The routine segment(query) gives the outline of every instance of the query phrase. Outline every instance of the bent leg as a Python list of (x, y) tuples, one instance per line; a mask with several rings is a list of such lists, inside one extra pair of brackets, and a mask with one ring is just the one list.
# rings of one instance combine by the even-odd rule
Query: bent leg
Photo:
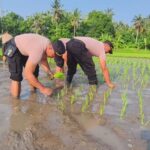
[(71, 53), (75, 60), (81, 67), (84, 72), (87, 76), (89, 81), (89, 84), (97, 84), (97, 79), (95, 67), (94, 63), (92, 59), (92, 56), (88, 53), (88, 49), (87, 49), (85, 44), (81, 41), (76, 39), (75, 39), (71, 40), (71, 41), (67, 43), (67, 46), (70, 48), (68, 48), (71, 52)]
[[(21, 58), (22, 56), (22, 64), (25, 68), (26, 63), (28, 59), (28, 56), (23, 56), (22, 54)], [(34, 76), (37, 78), (38, 78), (39, 72), (39, 65), (37, 65), (34, 72)], [(30, 90), (31, 92), (35, 92), (36, 88), (29, 83)]]
[(18, 98), (20, 96), (21, 88), (21, 82), (16, 81), (12, 80), (11, 83), (11, 87), (10, 88), (11, 94), (13, 97)]
[(77, 64), (77, 62), (71, 53), (68, 51), (67, 56), (68, 57), (67, 62), (68, 69), (67, 74), (67, 80), (66, 78), (67, 84), (71, 84), (73, 77), (76, 72)]
[(90, 85), (97, 84), (98, 83), (97, 78), (95, 67), (95, 65), (93, 61), (91, 56), (90, 56), (88, 52), (84, 51), (83, 51), (81, 56), (82, 58), (80, 60), (79, 64), (86, 75), (87, 75), (88, 79)]
[(23, 67), (21, 61), (21, 57), (19, 53), (18, 52), (11, 58), (7, 57), (9, 69), (10, 75), (10, 79), (12, 80), (11, 83), (11, 89), (10, 87), (11, 95), (14, 97), (18, 97), (20, 96), (21, 88), (21, 82), (23, 79), (22, 75), (22, 71)]
[[(34, 72), (34, 76), (38, 79), (39, 71), (39, 65), (37, 65)], [(36, 87), (35, 87), (30, 84), (29, 83), (30, 89), (31, 92), (35, 92), (36, 91)]]

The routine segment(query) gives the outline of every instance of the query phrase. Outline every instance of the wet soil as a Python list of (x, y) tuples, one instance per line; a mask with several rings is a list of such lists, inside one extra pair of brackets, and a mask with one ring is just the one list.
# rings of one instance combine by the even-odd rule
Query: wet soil
[[(82, 105), (88, 92), (89, 87), (87, 80), (80, 71), (75, 75), (72, 89), (65, 93), (65, 90), (60, 89), (51, 97), (46, 97), (39, 92), (33, 93), (30, 92), (28, 84), (26, 80), (23, 80), (22, 85), (22, 91), (20, 99), (13, 99), (9, 94), (9, 87), (10, 83), (7, 65), (0, 62), (0, 150), (150, 150), (150, 125), (142, 126), (139, 120), (139, 113), (137, 92), (129, 88), (128, 93), (128, 105), (126, 117), (121, 120), (119, 116), (122, 104), (121, 98), (121, 94), (123, 91), (122, 84), (114, 80), (117, 84), (117, 88), (113, 89), (105, 108), (104, 115), (100, 116), (99, 113), (99, 106), (103, 100), (103, 93), (108, 90), (107, 86), (102, 82), (98, 87), (97, 92), (88, 108), (85, 112), (81, 112)], [(150, 112), (149, 108), (150, 100), (150, 83), (144, 90), (144, 108), (145, 118), (148, 122), (150, 119)], [(55, 88), (56, 86), (54, 81), (49, 81), (41, 70), (40, 77), (40, 81), (50, 87)], [(72, 95), (76, 95), (74, 104), (70, 104), (70, 99)]]

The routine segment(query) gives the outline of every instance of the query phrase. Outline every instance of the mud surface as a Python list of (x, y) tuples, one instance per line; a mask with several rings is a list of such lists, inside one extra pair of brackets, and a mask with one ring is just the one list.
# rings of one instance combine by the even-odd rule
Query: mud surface
[[(114, 82), (117, 82), (117, 87), (113, 90), (105, 107), (104, 115), (99, 116), (99, 106), (103, 100), (103, 93), (108, 90), (107, 86), (101, 82), (95, 95), (93, 100), (86, 111), (82, 113), (81, 108), (89, 89), (87, 80), (79, 70), (78, 74), (74, 77), (73, 88), (65, 93), (65, 90), (57, 91), (51, 98), (43, 96), (38, 90), (35, 94), (30, 92), (28, 84), (26, 80), (23, 80), (22, 85), (22, 91), (20, 99), (13, 99), (9, 94), (9, 87), (10, 83), (7, 65), (0, 62), (0, 150), (150, 150), (150, 127), (149, 123), (143, 126), (141, 125), (139, 120), (138, 99), (136, 90), (128, 89), (128, 106), (126, 116), (123, 120), (119, 118), (122, 102), (120, 96), (123, 90), (122, 85), (118, 79), (114, 78)], [(150, 121), (150, 84), (148, 84), (144, 90), (144, 106), (145, 120)], [(56, 86), (54, 81), (49, 81), (41, 70), (40, 76), (40, 80), (46, 85), (53, 88)], [(70, 99), (72, 99), (72, 95), (75, 95), (75, 100), (73, 104), (70, 104)]]

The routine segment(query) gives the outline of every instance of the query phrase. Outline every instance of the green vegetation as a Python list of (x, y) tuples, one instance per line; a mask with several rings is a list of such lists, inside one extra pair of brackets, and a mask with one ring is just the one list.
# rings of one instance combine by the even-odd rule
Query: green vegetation
[(138, 94), (139, 100), (139, 109), (140, 121), (143, 126), (144, 124), (144, 122), (145, 118), (144, 120), (145, 116), (143, 110), (143, 98), (141, 92), (139, 90)]
[(106, 105), (107, 105), (109, 96), (110, 96), (112, 91), (113, 90), (109, 89), (108, 90), (104, 92), (103, 96), (103, 100), (100, 104), (99, 111), (99, 115), (102, 116), (104, 114)]
[[(97, 39), (101, 41), (110, 40), (114, 43), (115, 49), (123, 49), (121, 48), (130, 49), (128, 48), (146, 49), (144, 50), (150, 49), (150, 17), (135, 16), (133, 19), (133, 24), (129, 25), (122, 22), (116, 22), (113, 20), (114, 12), (110, 9), (104, 11), (98, 10), (100, 11), (92, 11), (85, 15), (81, 14), (80, 10), (76, 9), (71, 12), (69, 12), (63, 9), (63, 5), (60, 0), (53, 0), (53, 3), (50, 2), (49, 6), (51, 6), (50, 10), (46, 12), (38, 13), (35, 14), (26, 18), (23, 17), (13, 12), (6, 13), (1, 15), (0, 20), (0, 30), (1, 28), (0, 34), (6, 31), (10, 32), (13, 36), (23, 33), (30, 33), (28, 32), (37, 33), (47, 36), (53, 41), (59, 38), (65, 37), (69, 38), (75, 36), (89, 36)], [(1, 11), (5, 13), (5, 10)], [(119, 56), (123, 54), (115, 55)]]
[(65, 78), (64, 73), (60, 72), (58, 72), (54, 74), (54, 78), (61, 79), (63, 80)]
[(2, 55), (2, 49), (0, 47), (0, 58)]
[(126, 111), (128, 104), (127, 97), (126, 93), (124, 93), (121, 95), (122, 103), (122, 108), (120, 114), (120, 118), (123, 119), (125, 117)]
[(115, 51), (114, 49), (114, 53), (111, 55), (108, 56), (110, 57), (125, 57), (140, 58), (150, 58), (150, 51), (146, 50), (132, 49), (120, 49)]
[[(142, 93), (150, 84), (150, 21), (150, 17), (146, 17), (136, 16), (133, 19), (133, 24), (130, 26), (121, 22), (118, 23), (113, 20), (113, 14), (112, 10), (100, 11), (93, 11), (86, 15), (86, 17), (82, 17), (82, 15), (78, 9), (76, 9), (72, 12), (68, 12), (63, 9), (60, 0), (54, 0), (51, 10), (46, 12), (40, 13), (30, 16), (25, 19), (17, 14), (11, 12), (1, 16), (0, 19), (0, 34), (6, 31), (10, 32), (14, 36), (18, 34), (31, 32), (40, 34), (46, 36), (51, 40), (54, 41), (59, 38), (67, 37), (68, 38), (75, 36), (89, 36), (97, 39), (101, 41), (110, 40), (113, 42), (115, 47), (113, 55), (108, 54), (107, 63), (112, 81), (118, 84), (119, 94), (119, 99), (121, 104), (121, 108), (118, 108), (120, 112), (117, 112), (121, 119), (124, 119), (127, 111), (128, 104), (132, 103), (134, 100), (138, 101), (139, 113), (140, 123), (143, 125), (150, 123), (148, 121), (145, 123), (146, 118), (144, 112), (144, 94)], [(81, 112), (86, 112), (88, 109), (90, 112), (90, 107), (94, 102), (95, 94), (97, 97), (96, 88), (94, 87), (90, 88), (90, 90), (85, 95), (85, 87), (78, 87), (78, 90), (75, 92), (70, 92), (68, 96), (64, 88), (59, 94), (58, 92), (57, 98), (58, 108), (63, 111), (67, 108), (66, 101), (68, 100), (72, 108), (80, 99), (84, 100), (81, 105)], [(108, 91), (103, 92), (102, 101), (98, 101), (98, 108), (95, 112), (101, 116), (105, 113), (111, 93), (111, 90), (106, 90)], [(102, 73), (99, 68), (98, 58), (94, 58), (96, 66), (99, 82), (100, 80), (100, 87), (103, 83)], [(55, 78), (64, 79), (64, 74), (58, 73), (54, 75)], [(55, 63), (53, 59), (48, 59), (49, 63), (53, 64), (55, 67)], [(2, 56), (2, 52), (0, 48), (0, 56)], [(134, 97), (130, 97), (131, 92)], [(81, 76), (83, 76), (83, 72), (81, 72)]]

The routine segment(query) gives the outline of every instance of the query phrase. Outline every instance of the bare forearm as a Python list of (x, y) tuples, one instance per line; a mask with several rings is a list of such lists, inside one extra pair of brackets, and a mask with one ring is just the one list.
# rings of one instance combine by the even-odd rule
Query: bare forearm
[(56, 70), (54, 71), (59, 72), (64, 72), (64, 69), (60, 67), (56, 66)]
[(51, 70), (49, 66), (47, 65), (42, 65), (44, 64), (41, 65), (44, 71), (44, 72), (49, 73), (51, 72)]
[(110, 83), (111, 85), (111, 82), (109, 72), (107, 68), (106, 67), (103, 71), (103, 74), (105, 82), (109, 85)]
[(47, 59), (45, 59), (41, 61), (41, 67), (43, 68), (44, 72), (46, 72), (48, 74), (52, 72), (49, 66)]
[(27, 77), (28, 82), (33, 86), (40, 90), (45, 87), (43, 86), (45, 85), (43, 85), (39, 82), (37, 78), (34, 78), (36, 77), (32, 74), (28, 74)]

